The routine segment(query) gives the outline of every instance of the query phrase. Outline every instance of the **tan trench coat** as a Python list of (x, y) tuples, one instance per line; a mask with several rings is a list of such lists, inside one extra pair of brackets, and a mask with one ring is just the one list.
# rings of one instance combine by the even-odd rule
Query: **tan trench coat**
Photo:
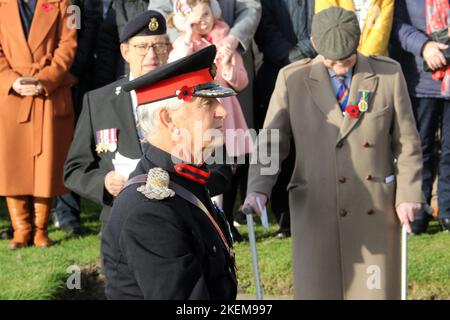
[[(399, 64), (387, 58), (377, 57), (367, 58), (359, 53), (352, 80), (349, 101), (357, 101), (360, 90), (370, 91), (369, 110), (358, 119), (343, 115), (334, 96), (329, 76), (319, 56), (311, 62), (302, 61), (289, 65), (280, 71), (265, 123), (265, 128), (280, 129), (280, 156), (282, 160), (288, 155), (290, 137), (294, 138), (296, 153), (296, 165), (288, 188), (290, 198), (295, 299), (400, 299), (400, 236), (401, 228), (395, 212), (395, 205), (404, 202), (423, 202), (421, 187), (421, 149), (405, 82)], [(248, 192), (261, 192), (269, 195), (277, 176), (264, 176), (260, 174), (261, 165), (251, 165)], [(396, 182), (389, 182), (384, 179), (395, 174)], [(265, 139), (259, 138), (259, 146), (268, 143)]]
[[(66, 192), (62, 179), (63, 166), (73, 133), (73, 112), (70, 89), (71, 82), (68, 71), (74, 59), (76, 48), (76, 28), (69, 28), (67, 8), (70, 4), (70, 0), (38, 0), (28, 39), (24, 36), (17, 0), (0, 0), (0, 155), (0, 195), (30, 195), (42, 197), (49, 197)], [(33, 76), (42, 82), (46, 94), (36, 97), (21, 97), (13, 91), (12, 84), (20, 76)], [(43, 5), (45, 1), (49, 5)]]

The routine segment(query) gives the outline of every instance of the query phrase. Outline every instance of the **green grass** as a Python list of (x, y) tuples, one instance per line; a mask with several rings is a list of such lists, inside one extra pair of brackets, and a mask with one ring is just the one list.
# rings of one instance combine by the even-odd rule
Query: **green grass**
[[(84, 202), (82, 216), (86, 230), (86, 235), (80, 238), (70, 237), (62, 232), (50, 226), (50, 236), (57, 244), (47, 249), (35, 248), (31, 247), (12, 251), (6, 249), (8, 241), (0, 241), (0, 300), (5, 299), (49, 299), (63, 297), (66, 291), (66, 281), (71, 274), (65, 272), (69, 266), (76, 265), (81, 267), (98, 265), (98, 257), (100, 249), (98, 235), (100, 224), (98, 220), (98, 207), (88, 202)], [(1, 201), (0, 212), (0, 230), (8, 225), (4, 215), (4, 201)]]
[[(57, 242), (55, 246), (47, 249), (28, 248), (14, 251), (6, 250), (8, 241), (0, 241), (0, 299), (90, 299), (101, 296), (101, 279), (98, 275), (99, 240), (97, 236), (100, 226), (98, 219), (98, 207), (84, 200), (82, 219), (88, 232), (84, 237), (72, 238), (57, 230), (50, 228), (50, 237)], [(450, 251), (448, 247), (450, 243), (450, 234), (439, 232), (435, 221), (430, 227), (430, 234), (410, 238), (409, 245), (409, 299), (450, 299)], [(264, 295), (292, 295), (291, 250), (291, 239), (279, 239), (269, 236), (277, 229), (273, 225), (269, 231), (264, 231), (259, 225), (256, 229), (258, 242), (258, 252)], [(255, 294), (249, 245), (245, 242), (235, 245), (238, 268), (239, 292), (247, 294)], [(81, 291), (66, 289), (66, 281), (69, 275), (65, 270), (72, 265), (77, 265), (83, 268)], [(0, 203), (0, 230), (7, 226), (4, 207), (3, 199)], [(240, 231), (246, 236), (246, 227), (240, 227)]]
[[(277, 228), (273, 225), (269, 231), (265, 231), (261, 226), (256, 227), (258, 261), (261, 272), (261, 282), (263, 286), (263, 291), (265, 295), (292, 295), (291, 255), (291, 243), (290, 239), (278, 239), (269, 235), (274, 233)], [(250, 252), (250, 248), (248, 242), (235, 244), (235, 249), (238, 268), (239, 287), (239, 291), (243, 293), (255, 293), (255, 288), (253, 284), (252, 258)], [(246, 227), (240, 227), (239, 230), (247, 238), (247, 232)]]
[(408, 278), (410, 282), (409, 287), (411, 296), (416, 299), (450, 299), (450, 233), (446, 232), (438, 232), (438, 223), (434, 222), (430, 226), (427, 234), (410, 238), (409, 247), (409, 271)]

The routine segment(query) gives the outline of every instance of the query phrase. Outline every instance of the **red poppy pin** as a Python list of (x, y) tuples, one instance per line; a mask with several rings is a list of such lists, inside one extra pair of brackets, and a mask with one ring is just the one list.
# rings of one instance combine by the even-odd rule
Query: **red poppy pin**
[(192, 98), (195, 91), (193, 87), (183, 86), (181, 89), (176, 92), (177, 94), (178, 99), (183, 100), (187, 102), (189, 102)]
[(42, 5), (42, 9), (46, 12), (48, 12), (52, 10), (52, 6), (48, 3), (43, 3)]
[(357, 119), (359, 117), (360, 113), (359, 107), (356, 105), (350, 105), (346, 107), (346, 111), (350, 117)]

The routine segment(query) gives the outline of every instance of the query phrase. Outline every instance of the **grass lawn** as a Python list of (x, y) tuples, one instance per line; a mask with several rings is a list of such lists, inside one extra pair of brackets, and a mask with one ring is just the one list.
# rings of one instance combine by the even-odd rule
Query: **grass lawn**
[[(99, 248), (98, 234), (100, 227), (98, 219), (98, 207), (85, 200), (82, 205), (84, 226), (87, 230), (86, 236), (78, 238), (72, 238), (57, 230), (50, 228), (50, 237), (56, 241), (56, 245), (47, 249), (28, 248), (14, 251), (6, 250), (8, 241), (0, 240), (0, 300), (5, 299), (89, 299), (102, 298), (102, 278), (99, 274), (99, 266), (98, 262)], [(409, 299), (450, 299), (450, 234), (439, 232), (437, 222), (430, 226), (429, 234), (410, 238), (409, 245)], [(291, 239), (276, 239), (269, 235), (276, 229), (274, 225), (269, 232), (265, 232), (261, 227), (257, 227), (258, 251), (264, 295), (292, 295), (291, 252)], [(245, 294), (254, 294), (250, 249), (248, 243), (240, 243), (235, 246), (238, 267), (239, 291)], [(66, 281), (70, 275), (66, 269), (75, 264), (81, 268), (81, 290), (69, 290), (66, 286)], [(6, 227), (5, 206), (3, 198), (0, 202), (0, 229)], [(245, 235), (246, 227), (240, 227), (240, 231)]]

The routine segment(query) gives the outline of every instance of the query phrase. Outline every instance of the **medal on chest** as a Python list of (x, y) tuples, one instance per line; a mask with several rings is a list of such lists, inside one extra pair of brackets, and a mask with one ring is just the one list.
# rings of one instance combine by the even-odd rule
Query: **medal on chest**
[(118, 139), (117, 138), (117, 128), (110, 128), (108, 129), (100, 130), (96, 132), (96, 147), (95, 149), (98, 155), (99, 154), (105, 152), (113, 152), (117, 151), (118, 144), (117, 143)]

